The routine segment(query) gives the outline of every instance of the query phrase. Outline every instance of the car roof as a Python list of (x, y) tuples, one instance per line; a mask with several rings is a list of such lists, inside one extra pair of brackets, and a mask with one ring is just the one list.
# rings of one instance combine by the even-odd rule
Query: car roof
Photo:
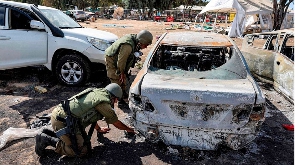
[[(5, 1), (0, 0), (0, 3), (3, 4), (11, 6), (23, 8), (31, 10), (31, 6), (32, 6), (35, 4), (24, 3), (12, 1), (7, 1), (3, 0)], [(59, 10), (51, 7), (50, 7), (38, 5), (35, 5), (37, 7), (40, 9), (52, 9)]]
[(275, 34), (279, 34), (277, 33), (286, 34), (294, 34), (294, 28), (290, 28), (288, 29), (275, 30), (273, 31), (267, 32), (253, 33), (254, 34), (250, 33), (252, 34), (246, 34), (249, 35), (262, 35), (266, 34), (264, 35)]
[(288, 29), (276, 30), (279, 32), (294, 33), (294, 28), (290, 28)]
[(225, 35), (209, 32), (194, 32), (189, 31), (185, 32), (167, 32), (165, 36), (161, 41), (161, 44), (164, 45), (173, 45), (200, 46), (216, 46), (214, 47), (223, 46), (232, 46), (233, 44), (231, 41), (231, 39)]
[(24, 8), (29, 8), (33, 5), (31, 4), (18, 2), (10, 1), (4, 1), (0, 0), (0, 3), (3, 4), (13, 6)]

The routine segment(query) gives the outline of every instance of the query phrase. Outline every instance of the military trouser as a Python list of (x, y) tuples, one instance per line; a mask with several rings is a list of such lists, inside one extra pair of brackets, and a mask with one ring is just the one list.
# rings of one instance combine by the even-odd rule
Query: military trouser
[[(55, 152), (59, 154), (64, 155), (71, 157), (77, 156), (76, 155), (72, 147), (71, 146), (72, 143), (71, 142), (69, 135), (65, 134), (60, 137), (60, 141), (58, 142), (56, 147)], [(78, 156), (85, 156), (87, 153), (87, 146), (84, 145), (84, 140), (81, 134), (76, 134), (77, 143), (78, 147), (79, 152), (80, 150), (80, 155)], [(53, 129), (55, 133), (59, 130), (65, 127), (65, 124), (62, 122), (58, 120), (56, 120), (52, 115), (51, 117), (51, 121)]]
[(122, 88), (123, 92), (127, 93), (126, 90), (126, 86), (127, 80), (126, 76), (128, 75), (125, 75), (125, 79), (123, 83), (120, 82), (120, 76), (117, 72), (117, 68), (114, 63), (115, 63), (114, 57), (106, 56), (105, 59), (106, 65), (107, 77), (110, 79), (111, 83), (116, 83)]

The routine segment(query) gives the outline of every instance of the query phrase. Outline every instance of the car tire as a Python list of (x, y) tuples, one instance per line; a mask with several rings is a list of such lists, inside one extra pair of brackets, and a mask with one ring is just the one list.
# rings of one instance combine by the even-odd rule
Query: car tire
[(89, 63), (81, 57), (76, 55), (65, 55), (59, 59), (56, 65), (55, 71), (58, 81), (62, 84), (69, 86), (79, 86), (83, 85), (87, 82), (90, 77), (90, 74), (91, 72)]

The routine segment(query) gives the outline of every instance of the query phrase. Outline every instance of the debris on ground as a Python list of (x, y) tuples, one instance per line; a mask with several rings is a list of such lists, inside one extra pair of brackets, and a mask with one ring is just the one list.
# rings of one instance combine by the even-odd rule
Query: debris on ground
[(40, 93), (46, 93), (47, 91), (47, 89), (41, 86), (35, 86), (35, 90)]
[(19, 139), (29, 137), (35, 137), (40, 130), (41, 129), (33, 129), (19, 128), (15, 128), (11, 127), (9, 128), (3, 132), (3, 133), (0, 137), (0, 149), (4, 147), (8, 142)]
[(292, 124), (283, 124), (284, 125), (282, 125), (284, 129), (285, 127), (285, 129), (290, 131), (294, 131), (294, 125)]

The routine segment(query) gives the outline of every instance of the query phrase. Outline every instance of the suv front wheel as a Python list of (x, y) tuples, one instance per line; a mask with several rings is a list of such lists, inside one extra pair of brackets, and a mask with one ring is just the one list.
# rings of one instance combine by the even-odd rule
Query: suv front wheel
[(58, 81), (62, 84), (69, 86), (77, 86), (82, 85), (89, 79), (90, 75), (90, 67), (87, 61), (82, 58), (82, 57), (75, 55), (65, 55), (58, 60), (55, 70), (57, 77)]

